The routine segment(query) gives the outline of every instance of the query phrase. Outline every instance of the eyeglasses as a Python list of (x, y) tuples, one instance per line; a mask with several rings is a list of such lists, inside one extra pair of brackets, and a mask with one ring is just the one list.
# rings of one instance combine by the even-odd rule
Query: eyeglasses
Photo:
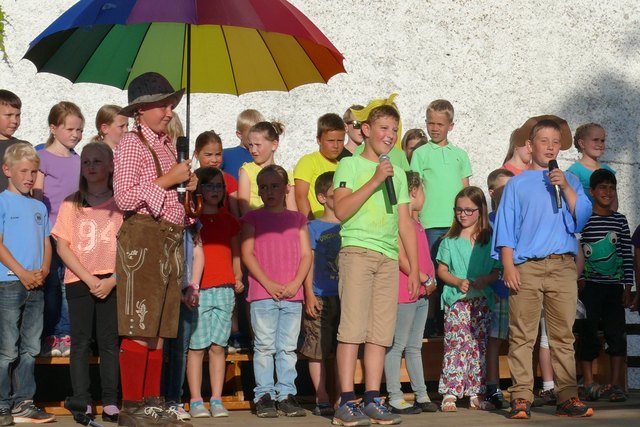
[(355, 120), (347, 122), (347, 125), (352, 125), (354, 129), (360, 129), (362, 124), (360, 121)]
[(455, 213), (455, 214), (459, 215), (463, 213), (467, 216), (471, 216), (472, 215), (477, 211), (480, 209), (478, 208), (456, 208), (458, 207), (454, 208), (453, 209)]
[(224, 184), (220, 183), (209, 183), (207, 184), (201, 184), (202, 189), (204, 189), (210, 191), (223, 191), (225, 187)]

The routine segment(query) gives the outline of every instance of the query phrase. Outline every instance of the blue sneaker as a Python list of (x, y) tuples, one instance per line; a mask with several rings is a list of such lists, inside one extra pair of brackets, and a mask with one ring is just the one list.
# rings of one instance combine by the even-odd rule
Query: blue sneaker
[(383, 399), (379, 398), (374, 398), (373, 401), (368, 404), (364, 407), (363, 414), (369, 418), (372, 424), (392, 425), (401, 423), (402, 419), (400, 415), (394, 414), (383, 404)]
[(350, 401), (339, 407), (335, 413), (332, 422), (333, 425), (345, 426), (349, 427), (354, 426), (367, 426), (371, 424), (369, 417), (363, 414), (359, 401)]

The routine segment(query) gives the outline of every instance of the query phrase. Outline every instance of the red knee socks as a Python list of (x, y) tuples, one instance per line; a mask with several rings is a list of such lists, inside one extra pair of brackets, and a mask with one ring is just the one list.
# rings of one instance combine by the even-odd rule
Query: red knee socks
[(130, 401), (142, 401), (148, 363), (147, 361), (149, 352), (147, 347), (127, 338), (123, 338), (121, 345), (121, 349), (119, 358), (123, 400)]
[(163, 353), (163, 348), (157, 349), (149, 349), (147, 357), (146, 370), (144, 380), (143, 396), (147, 397), (156, 396), (160, 396), (160, 387), (162, 371)]

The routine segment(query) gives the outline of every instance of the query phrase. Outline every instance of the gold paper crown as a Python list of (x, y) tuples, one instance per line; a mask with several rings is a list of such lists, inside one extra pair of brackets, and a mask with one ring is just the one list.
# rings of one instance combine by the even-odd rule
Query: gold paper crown
[[(364, 108), (359, 110), (355, 109), (351, 109), (354, 119), (358, 121), (363, 122), (367, 121), (370, 114), (372, 110), (376, 108), (384, 105), (388, 105), (392, 107), (400, 114), (399, 109), (394, 101), (398, 94), (396, 93), (391, 93), (388, 98), (384, 99), (380, 98), (371, 100)], [(400, 120), (398, 124), (398, 137), (396, 145), (398, 147), (400, 147), (402, 135), (402, 120)]]

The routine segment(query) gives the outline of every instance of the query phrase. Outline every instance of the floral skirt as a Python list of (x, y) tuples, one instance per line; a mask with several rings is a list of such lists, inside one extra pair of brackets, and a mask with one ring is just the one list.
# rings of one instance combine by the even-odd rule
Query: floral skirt
[(465, 300), (460, 300), (445, 308), (444, 331), (444, 356), (438, 392), (443, 395), (450, 394), (460, 398), (484, 393), (485, 389), (487, 331), (490, 324), (489, 311), (486, 298), (482, 297)]

